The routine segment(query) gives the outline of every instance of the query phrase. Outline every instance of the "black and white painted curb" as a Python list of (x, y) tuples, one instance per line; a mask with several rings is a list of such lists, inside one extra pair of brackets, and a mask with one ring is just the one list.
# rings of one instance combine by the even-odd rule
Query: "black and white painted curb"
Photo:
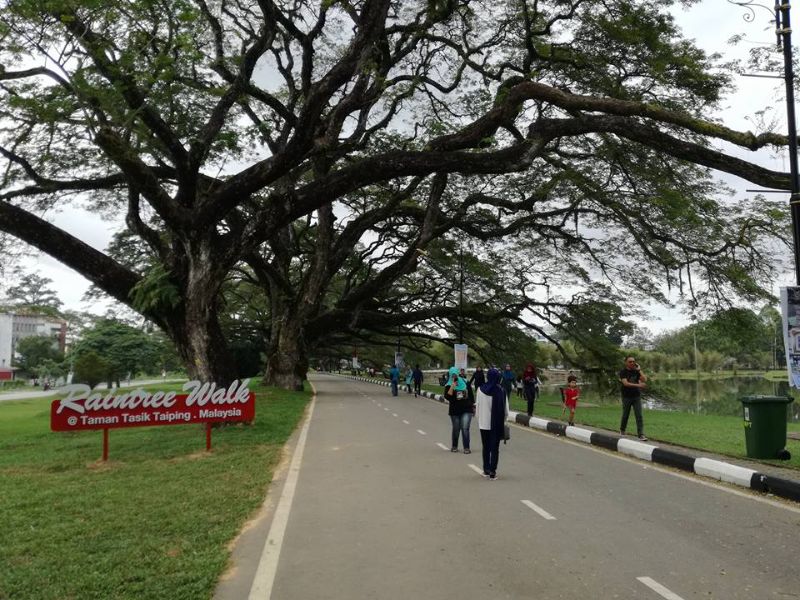
[[(680, 453), (640, 441), (613, 434), (594, 431), (521, 413), (510, 411), (507, 421), (537, 429), (627, 455), (642, 460), (649, 461), (743, 487), (763, 493), (768, 493), (800, 503), (800, 481), (789, 480), (761, 473), (752, 469), (705, 457), (696, 457)], [(349, 379), (382, 385), (389, 387), (389, 382), (354, 376), (344, 376)], [(421, 396), (444, 403), (446, 399), (440, 394), (422, 391)], [(406, 394), (401, 383), (399, 393)]]

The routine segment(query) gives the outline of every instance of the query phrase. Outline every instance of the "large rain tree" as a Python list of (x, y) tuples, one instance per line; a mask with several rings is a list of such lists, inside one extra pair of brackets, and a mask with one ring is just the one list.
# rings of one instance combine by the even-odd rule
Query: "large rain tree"
[[(0, 15), (0, 154), (5, 161), (0, 186), (0, 230), (63, 261), (106, 293), (152, 319), (171, 337), (192, 376), (226, 382), (234, 368), (220, 324), (221, 289), (232, 270), (244, 265), (270, 294), (271, 319), (266, 372), (274, 381), (296, 385), (307, 329), (324, 327), (322, 306), (335, 310), (332, 326), (368, 305), (419, 264), (414, 253), (438, 237), (462, 233), (474, 240), (515, 239), (514, 249), (484, 256), (520, 267), (533, 251), (551, 259), (541, 276), (531, 267), (507, 271), (501, 277), (533, 301), (543, 322), (584, 303), (579, 291), (568, 301), (534, 294), (531, 286), (549, 290), (566, 270), (575, 282), (597, 282), (593, 294), (624, 296), (620, 254), (636, 256), (637, 294), (659, 295), (657, 280), (672, 282), (691, 272), (712, 297), (731, 290), (756, 295), (765, 274), (763, 237), (775, 210), (765, 207), (728, 207), (711, 198), (707, 168), (732, 173), (760, 185), (787, 190), (789, 178), (712, 147), (716, 139), (751, 151), (787, 140), (771, 133), (736, 132), (706, 119), (728, 83), (708, 58), (680, 36), (666, 11), (671, 2), (412, 0), (325, 1), (207, 0), (9, 0)], [(122, 217), (145, 261), (135, 264), (96, 250), (44, 217), (77, 204)], [(404, 218), (403, 245), (366, 280), (331, 304), (323, 304), (346, 261), (358, 256), (356, 243)], [(302, 267), (291, 255), (298, 219), (314, 227), (312, 260)], [(403, 190), (423, 182), (428, 188), (404, 205)], [(554, 259), (569, 258), (560, 270)]]

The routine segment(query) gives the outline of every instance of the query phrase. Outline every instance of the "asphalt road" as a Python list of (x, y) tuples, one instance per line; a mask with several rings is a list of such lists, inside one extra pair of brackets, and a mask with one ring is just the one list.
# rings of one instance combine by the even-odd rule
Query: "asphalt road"
[[(800, 598), (800, 511), (794, 505), (765, 501), (760, 497), (532, 430), (513, 428), (510, 444), (501, 448), (498, 481), (486, 481), (473, 468), (481, 466), (480, 438), (475, 421), (472, 425), (472, 455), (449, 452), (450, 424), (445, 405), (404, 393), (393, 399), (388, 388), (317, 374), (312, 379), (318, 394), (296, 475), (297, 483), (283, 539), (266, 544), (278, 563), (267, 588), (274, 600), (419, 598), (456, 600), (513, 598), (730, 599)], [(256, 576), (252, 562), (243, 561), (215, 598), (239, 597)], [(264, 539), (250, 545), (251, 553), (264, 546)]]

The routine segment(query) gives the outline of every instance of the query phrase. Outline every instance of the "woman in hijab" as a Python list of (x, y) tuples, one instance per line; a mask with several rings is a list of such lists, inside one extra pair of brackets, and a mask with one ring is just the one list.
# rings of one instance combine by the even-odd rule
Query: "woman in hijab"
[(527, 403), (527, 412), (528, 416), (532, 416), (533, 414), (535, 400), (538, 394), (539, 381), (537, 375), (536, 369), (532, 363), (528, 363), (522, 376), (523, 391), (524, 397)]
[(462, 441), (465, 454), (470, 454), (470, 425), (474, 409), (474, 397), (471, 389), (460, 375), (458, 367), (450, 367), (448, 381), (445, 387), (445, 397), (449, 403), (449, 409), (448, 413), (451, 419), (452, 427), (452, 437), (451, 452), (458, 452), (458, 445), (459, 433), (461, 433)]
[(480, 387), (476, 395), (476, 413), (482, 441), (483, 465), (483, 475), (493, 481), (497, 479), (497, 469), (499, 457), (499, 445), (504, 436), (504, 425), (509, 412), (508, 403), (505, 392), (500, 385), (501, 375), (496, 369), (490, 369), (487, 374), (487, 383)]

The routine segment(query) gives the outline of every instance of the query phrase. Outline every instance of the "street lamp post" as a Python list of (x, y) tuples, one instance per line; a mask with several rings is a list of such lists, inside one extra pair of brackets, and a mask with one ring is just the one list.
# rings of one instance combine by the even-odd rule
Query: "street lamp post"
[(786, 93), (790, 162), (791, 184), (791, 194), (790, 201), (795, 257), (795, 269), (796, 283), (800, 286), (800, 261), (797, 254), (800, 250), (800, 176), (798, 172), (797, 138), (795, 112), (793, 63), (791, 37), (790, 8), (790, 2), (787, 0), (781, 4), (776, 0), (775, 10), (776, 30), (779, 46), (782, 41), (784, 62), (784, 76)]
[(800, 176), (798, 172), (797, 137), (795, 111), (793, 62), (791, 36), (790, 4), (789, 0), (776, 0), (773, 10), (768, 7), (752, 1), (746, 1), (728, 0), (729, 3), (738, 5), (751, 11), (745, 14), (745, 20), (749, 22), (755, 18), (754, 7), (761, 7), (773, 14), (776, 25), (775, 31), (778, 47), (782, 47), (784, 62), (784, 76), (786, 95), (791, 194), (790, 203), (794, 248), (795, 277), (797, 285), (800, 285), (800, 205)]

